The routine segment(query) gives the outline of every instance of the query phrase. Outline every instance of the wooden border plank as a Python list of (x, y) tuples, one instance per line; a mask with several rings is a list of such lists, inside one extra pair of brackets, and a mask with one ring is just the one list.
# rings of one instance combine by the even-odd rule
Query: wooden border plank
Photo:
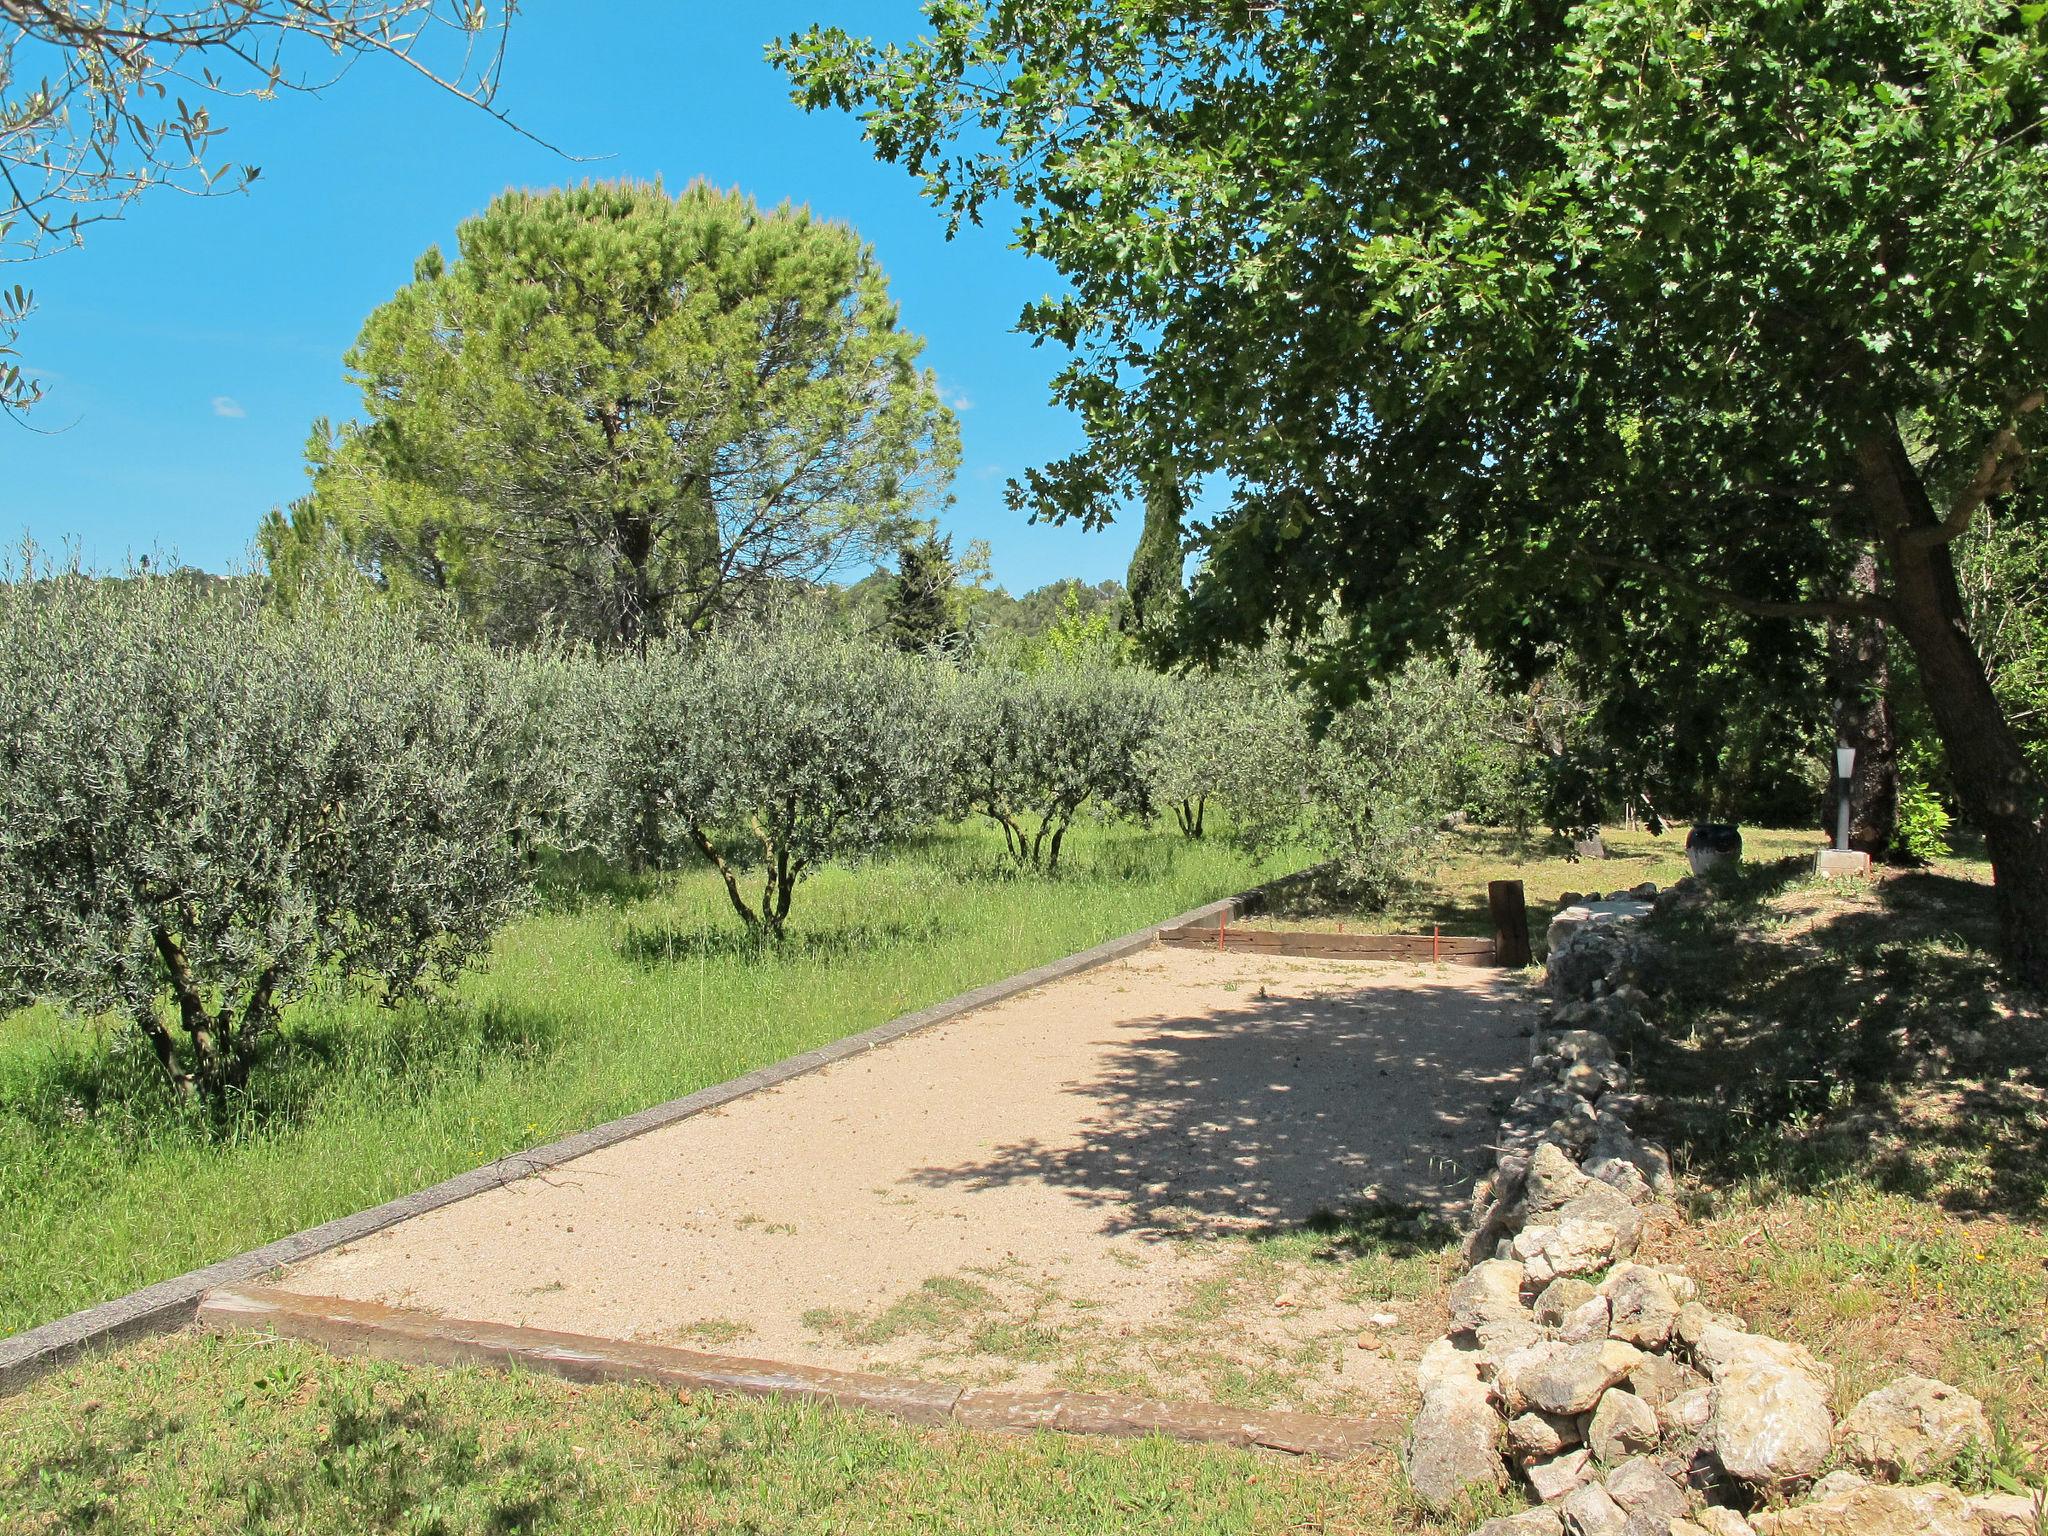
[(1062, 1392), (1006, 1392), (837, 1370), (449, 1317), (369, 1303), (255, 1287), (216, 1290), (198, 1303), (196, 1326), (215, 1335), (260, 1334), (312, 1343), (335, 1354), (365, 1356), (409, 1363), (526, 1369), (583, 1382), (651, 1382), (686, 1392), (798, 1397), (878, 1413), (919, 1425), (952, 1424), (981, 1431), (1148, 1435), (1341, 1459), (1395, 1444), (1406, 1429), (1399, 1417), (1352, 1418), (1281, 1411), (1242, 1411), (1217, 1405)]

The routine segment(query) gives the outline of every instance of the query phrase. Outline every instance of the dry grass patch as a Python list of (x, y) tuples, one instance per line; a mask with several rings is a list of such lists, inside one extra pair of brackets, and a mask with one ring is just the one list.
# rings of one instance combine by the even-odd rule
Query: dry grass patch
[[(1243, 919), (1242, 926), (1375, 933), (1427, 933), (1436, 925), (1448, 936), (1492, 937), (1493, 928), (1486, 897), (1489, 880), (1521, 879), (1539, 957), (1543, 948), (1543, 926), (1567, 893), (1604, 894), (1649, 881), (1665, 887), (1690, 872), (1684, 853), (1685, 827), (1675, 825), (1656, 836), (1641, 828), (1607, 827), (1602, 832), (1610, 855), (1604, 860), (1577, 860), (1564, 838), (1497, 828), (1464, 827), (1449, 835), (1441, 861), (1433, 868), (1417, 872), (1417, 882), (1384, 912), (1362, 911), (1341, 892), (1312, 885), (1291, 890), (1265, 913)], [(1769, 861), (1820, 848), (1824, 839), (1812, 831), (1744, 828), (1746, 858)]]

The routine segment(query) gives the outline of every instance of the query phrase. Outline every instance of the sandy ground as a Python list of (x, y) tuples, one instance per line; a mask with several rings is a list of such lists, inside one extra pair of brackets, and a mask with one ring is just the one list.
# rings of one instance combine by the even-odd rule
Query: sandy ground
[(671, 1343), (767, 1359), (1028, 1387), (1153, 1393), (1261, 1406), (1364, 1410), (1402, 1403), (1417, 1352), (1439, 1328), (1446, 1252), (1430, 1216), (1454, 1221), (1520, 1057), (1513, 980), (1480, 969), (1375, 966), (1157, 948), (1020, 996), (513, 1185), (411, 1220), (290, 1271), (285, 1288), (528, 1326)]

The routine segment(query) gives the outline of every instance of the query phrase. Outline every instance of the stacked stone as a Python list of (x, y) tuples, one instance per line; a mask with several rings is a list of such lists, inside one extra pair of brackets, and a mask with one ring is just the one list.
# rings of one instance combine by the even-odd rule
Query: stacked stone
[[(1705, 899), (1690, 880), (1663, 894), (1647, 887), (1567, 908), (1552, 925), (1547, 977), (1551, 997), (1533, 1039), (1531, 1079), (1502, 1124), (1495, 1168), (1476, 1194), (1466, 1273), (1451, 1289), (1452, 1332), (1428, 1348), (1417, 1370), (1423, 1401), (1402, 1456), (1411, 1486), (1422, 1502), (1440, 1511), (1475, 1489), (1503, 1490), (1519, 1477), (1541, 1505), (1480, 1527), (1478, 1536), (1824, 1536), (1924, 1531), (1950, 1536), (1999, 1536), (2038, 1529), (2032, 1502), (2012, 1495), (1966, 1497), (1952, 1488), (1903, 1485), (1991, 1438), (1980, 1404), (1949, 1385), (1909, 1376), (1868, 1396), (1837, 1426), (1831, 1412), (1834, 1374), (1800, 1346), (1751, 1333), (1740, 1319), (1709, 1309), (1687, 1275), (1633, 1260), (1648, 1209), (1673, 1187), (1669, 1158), (1631, 1133), (1628, 1121), (1644, 1104), (1615, 1048), (1653, 1012), (1658, 950), (1639, 922), (1643, 914)], [(1798, 1495), (1807, 1502), (1748, 1517), (1739, 1511)]]

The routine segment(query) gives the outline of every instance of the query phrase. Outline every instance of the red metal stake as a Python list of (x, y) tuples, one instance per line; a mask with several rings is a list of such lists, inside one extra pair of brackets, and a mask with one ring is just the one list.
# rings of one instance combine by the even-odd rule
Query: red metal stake
[(1432, 946), (1432, 953), (1433, 963), (1440, 963), (1440, 925), (1433, 925)]
[(1219, 951), (1225, 949), (1225, 944), (1227, 920), (1227, 914), (1219, 912), (1219, 921), (1217, 947)]

